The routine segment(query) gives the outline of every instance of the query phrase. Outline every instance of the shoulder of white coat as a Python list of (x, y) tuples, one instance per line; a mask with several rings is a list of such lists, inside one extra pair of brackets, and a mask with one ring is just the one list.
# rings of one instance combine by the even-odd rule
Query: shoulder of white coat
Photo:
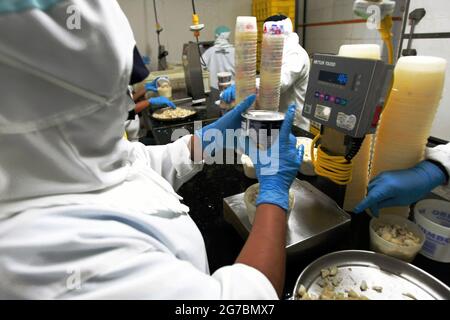
[(426, 159), (436, 161), (446, 168), (448, 174), (450, 175), (450, 143), (449, 143), (445, 145), (440, 145), (433, 148), (427, 148), (426, 151)]

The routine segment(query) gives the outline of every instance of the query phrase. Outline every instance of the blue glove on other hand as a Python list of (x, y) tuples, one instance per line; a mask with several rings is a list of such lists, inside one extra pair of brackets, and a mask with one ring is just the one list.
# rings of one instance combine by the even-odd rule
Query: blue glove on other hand
[(151, 91), (157, 93), (158, 91), (158, 87), (157, 82), (159, 79), (159, 77), (156, 78), (156, 79), (151, 82), (145, 84), (144, 86), (146, 91)]
[(289, 190), (293, 181), (295, 178), (303, 160), (304, 150), (303, 144), (299, 149), (296, 147), (297, 139), (291, 133), (292, 126), (295, 116), (296, 106), (292, 105), (288, 109), (277, 140), (268, 151), (265, 157), (264, 164), (261, 163), (261, 149), (256, 160), (252, 154), (251, 156), (255, 166), (256, 174), (260, 184), (259, 194), (255, 205), (268, 204), (276, 205), (287, 211), (289, 207)]
[[(227, 129), (234, 131), (241, 128), (242, 116), (241, 116), (246, 110), (252, 106), (256, 99), (256, 95), (251, 95), (230, 111), (218, 120), (207, 126), (195, 132), (195, 133), (199, 138), (202, 144), (202, 150), (205, 150), (210, 144), (215, 143), (211, 147), (211, 149), (220, 150), (226, 148), (233, 149), (235, 146), (234, 139), (231, 141), (226, 141), (227, 134), (226, 133)], [(216, 135), (213, 133), (220, 133), (222, 139), (219, 141), (216, 140)]]
[(224, 90), (221, 95), (222, 100), (227, 103), (230, 104), (236, 99), (236, 87), (235, 85), (231, 85), (231, 86)]
[(170, 107), (174, 109), (176, 108), (176, 106), (172, 101), (165, 97), (155, 97), (149, 99), (150, 107), (153, 111), (154, 110), (160, 109), (166, 107)]
[(355, 213), (360, 213), (369, 208), (374, 216), (378, 216), (381, 208), (401, 206), (407, 206), (419, 200), (436, 187), (445, 183), (446, 179), (445, 175), (439, 167), (428, 161), (423, 161), (413, 168), (405, 170), (383, 172), (370, 182), (368, 189), (368, 195), (354, 210)]

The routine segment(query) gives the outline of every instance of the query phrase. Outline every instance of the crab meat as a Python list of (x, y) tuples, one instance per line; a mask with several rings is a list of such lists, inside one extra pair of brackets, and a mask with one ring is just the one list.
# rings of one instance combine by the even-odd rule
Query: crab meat
[(383, 289), (381, 286), (373, 286), (372, 289), (377, 292), (380, 293), (382, 293)]
[(359, 298), (359, 295), (352, 289), (351, 288), (348, 292), (348, 297), (351, 298)]
[(339, 285), (342, 281), (343, 279), (339, 277), (335, 277), (334, 279), (333, 277), (332, 284), (334, 287), (340, 286)]
[(413, 300), (417, 300), (417, 299), (413, 294), (409, 293), (403, 293), (401, 294)]
[(368, 288), (367, 282), (364, 280), (363, 280), (360, 285), (360, 290), (362, 291), (366, 291)]
[(321, 277), (324, 278), (328, 277), (330, 274), (330, 270), (327, 268), (323, 269), (321, 271)]
[(307, 292), (306, 288), (302, 285), (300, 285), (299, 290), (298, 288), (297, 295), (300, 297), (302, 297), (306, 295), (307, 293)]
[(331, 276), (335, 276), (338, 272), (338, 268), (335, 266), (334, 266), (329, 269), (330, 275)]

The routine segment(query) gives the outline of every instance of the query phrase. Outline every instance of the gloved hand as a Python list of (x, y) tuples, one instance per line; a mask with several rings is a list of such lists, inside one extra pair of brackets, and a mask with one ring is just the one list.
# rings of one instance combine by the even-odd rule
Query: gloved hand
[(171, 107), (172, 109), (176, 109), (176, 106), (172, 101), (165, 97), (153, 97), (155, 98), (151, 98), (147, 101), (149, 101), (151, 110), (155, 110), (160, 109), (166, 107)]
[(446, 176), (439, 167), (428, 161), (423, 161), (413, 168), (405, 170), (383, 172), (370, 182), (368, 189), (368, 195), (354, 210), (355, 213), (360, 213), (369, 208), (374, 216), (378, 217), (379, 213), (379, 209), (388, 207), (407, 206), (419, 200), (436, 187), (445, 183)]
[(230, 104), (236, 99), (236, 86), (233, 84), (222, 92), (221, 97), (222, 100), (227, 103)]
[[(245, 112), (248, 108), (252, 106), (256, 99), (256, 95), (251, 95), (230, 111), (218, 120), (211, 124), (195, 132), (195, 133), (199, 138), (201, 142), (203, 152), (207, 148), (213, 151), (229, 148), (230, 149), (235, 147), (234, 140), (230, 141), (226, 141), (226, 131), (229, 129), (234, 131), (241, 128), (242, 117), (241, 114)], [(216, 139), (216, 134), (220, 133), (220, 140)]]
[(151, 91), (157, 93), (158, 91), (158, 87), (157, 82), (159, 79), (159, 77), (156, 78), (156, 79), (151, 82), (147, 83), (144, 85), (146, 92), (149, 91)]
[(260, 186), (259, 194), (255, 205), (268, 204), (276, 205), (287, 211), (289, 207), (289, 190), (293, 181), (297, 174), (303, 160), (304, 150), (303, 145), (298, 148), (296, 147), (297, 139), (291, 134), (291, 130), (295, 115), (296, 105), (291, 105), (287, 112), (277, 140), (268, 151), (266, 155), (262, 156), (263, 151), (259, 150), (257, 158), (250, 153), (253, 162), (256, 170), (256, 173)]

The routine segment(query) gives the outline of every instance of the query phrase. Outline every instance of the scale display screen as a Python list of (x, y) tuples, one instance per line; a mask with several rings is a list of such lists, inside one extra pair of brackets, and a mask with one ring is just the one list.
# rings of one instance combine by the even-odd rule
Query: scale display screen
[(323, 70), (319, 72), (319, 81), (321, 81), (333, 84), (342, 86), (346, 86), (348, 82), (348, 75), (344, 73), (336, 73)]

